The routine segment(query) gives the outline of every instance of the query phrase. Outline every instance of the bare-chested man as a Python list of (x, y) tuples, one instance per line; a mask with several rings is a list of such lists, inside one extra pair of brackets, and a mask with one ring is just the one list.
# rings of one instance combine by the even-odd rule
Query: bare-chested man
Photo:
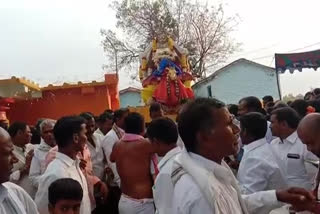
[(110, 158), (111, 162), (116, 162), (117, 170), (120, 176), (122, 193), (119, 205), (119, 214), (150, 214), (154, 213), (154, 207), (152, 193), (152, 187), (153, 183), (150, 170), (151, 158), (154, 152), (154, 149), (151, 143), (142, 137), (145, 129), (144, 119), (139, 113), (130, 113), (125, 119), (125, 134), (120, 141), (115, 144)]

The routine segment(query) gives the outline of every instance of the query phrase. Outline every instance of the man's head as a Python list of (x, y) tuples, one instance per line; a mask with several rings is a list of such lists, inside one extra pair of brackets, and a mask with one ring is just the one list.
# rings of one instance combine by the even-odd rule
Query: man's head
[(314, 95), (312, 91), (311, 93), (310, 91), (306, 93), (304, 97), (304, 100), (309, 101), (313, 100), (314, 99)]
[(124, 120), (125, 118), (129, 113), (129, 109), (125, 108), (120, 108), (122, 109), (119, 109), (115, 111), (113, 117), (114, 115), (114, 124), (115, 122), (117, 126), (123, 129), (125, 128), (124, 124)]
[(264, 107), (267, 114), (268, 115), (270, 115), (273, 110), (274, 110), (274, 107), (275, 103), (273, 102), (268, 102)]
[(319, 95), (320, 95), (320, 88), (317, 88), (313, 90), (313, 93), (315, 97)]
[(274, 105), (273, 110), (275, 110), (281, 108), (289, 107), (288, 104), (282, 101), (276, 101)]
[(260, 101), (257, 97), (249, 96), (244, 98), (239, 101), (238, 112), (239, 116), (241, 116), (247, 113), (252, 112), (257, 112), (262, 113), (263, 111), (262, 105)]
[(274, 100), (272, 96), (268, 95), (266, 97), (265, 95), (262, 99), (263, 101), (263, 105), (264, 107), (270, 102), (274, 102)]
[(20, 122), (15, 122), (9, 127), (8, 132), (11, 137), (13, 142), (16, 146), (23, 147), (27, 144), (31, 142), (31, 138), (32, 136), (30, 128), (26, 123)]
[(298, 100), (293, 101), (290, 106), (292, 108), (298, 113), (301, 118), (303, 118), (307, 113), (307, 108), (309, 105), (307, 101), (300, 99), (296, 99)]
[(8, 181), (12, 170), (13, 168), (13, 164), (17, 162), (17, 160), (13, 153), (13, 146), (10, 135), (7, 132), (7, 131), (0, 127), (0, 184), (1, 184)]
[(320, 114), (318, 113), (313, 113), (308, 115), (303, 119), (302, 119), (298, 127), (297, 132), (299, 137), (303, 143), (307, 145), (308, 150), (315, 154), (316, 155), (320, 158)]
[(280, 108), (273, 111), (271, 115), (271, 124), (270, 126), (273, 136), (280, 137), (281, 139), (285, 139), (286, 138), (294, 132), (297, 128), (299, 124), (300, 118), (297, 112), (293, 109), (289, 107), (283, 107), (285, 108)]
[(238, 135), (240, 130), (234, 123), (234, 118), (228, 111), (224, 103), (220, 102), (219, 100), (206, 98), (198, 98), (187, 104), (186, 108), (180, 115), (178, 123), (178, 130), (187, 150), (198, 154), (208, 159), (215, 161), (221, 161), (225, 157), (234, 154), (238, 151)]
[(266, 134), (267, 130), (267, 121), (265, 118), (265, 116), (260, 113), (252, 112), (244, 115), (240, 117), (240, 122), (241, 130), (240, 135), (242, 143), (246, 145), (249, 144), (254, 141), (264, 138)]
[(314, 100), (312, 101), (308, 101), (308, 105), (314, 108), (317, 113), (320, 113), (320, 100)]
[(0, 120), (0, 127), (6, 130), (8, 130), (9, 125), (9, 121), (6, 119), (2, 119), (4, 120)]
[(150, 118), (153, 120), (159, 118), (163, 116), (163, 112), (161, 108), (161, 105), (159, 103), (155, 102), (154, 102), (150, 104), (149, 110)]
[(238, 115), (238, 105), (233, 104), (229, 104), (227, 107), (229, 112), (235, 116), (237, 117)]
[(86, 132), (86, 126), (85, 121), (82, 117), (76, 116), (67, 116), (60, 119), (59, 119), (55, 125), (53, 130), (55, 139), (59, 149), (67, 149), (74, 153), (76, 153), (83, 150), (84, 147), (87, 141)]
[(87, 132), (86, 133), (87, 137), (91, 137), (95, 131), (95, 120), (93, 115), (89, 113), (85, 112), (86, 113), (80, 113), (82, 114), (78, 115), (84, 119), (86, 124), (86, 128)]
[(99, 128), (104, 135), (105, 135), (112, 129), (114, 117), (113, 119), (113, 113), (109, 113), (105, 112), (101, 114), (98, 119), (98, 124)]
[(147, 135), (150, 141), (156, 145), (157, 145), (157, 151), (158, 155), (163, 156), (171, 149), (176, 146), (176, 144), (178, 137), (178, 133), (176, 124), (171, 119), (167, 118), (159, 118), (152, 121), (151, 122), (147, 130)]
[(113, 110), (109, 109), (108, 109), (104, 111), (104, 113), (108, 113), (113, 115), (114, 114)]
[(74, 180), (70, 178), (63, 178), (55, 181), (49, 186), (48, 193), (48, 198), (49, 204), (48, 206), (50, 214), (78, 214), (80, 213), (80, 209), (81, 203), (83, 196), (83, 191), (81, 186), (78, 181)]
[(143, 116), (138, 113), (134, 112), (130, 113), (128, 115), (124, 120), (125, 126), (125, 132), (129, 134), (133, 134), (142, 135), (143, 137), (145, 130), (145, 124)]
[(37, 145), (41, 143), (41, 136), (40, 129), (39, 131), (36, 127), (32, 127), (32, 125), (30, 128), (32, 136), (31, 138), (31, 142), (30, 143), (34, 145)]
[(54, 124), (55, 126), (56, 120), (46, 119), (42, 121), (40, 125), (40, 130), (41, 136), (45, 143), (52, 147), (54, 147), (56, 144), (53, 134)]

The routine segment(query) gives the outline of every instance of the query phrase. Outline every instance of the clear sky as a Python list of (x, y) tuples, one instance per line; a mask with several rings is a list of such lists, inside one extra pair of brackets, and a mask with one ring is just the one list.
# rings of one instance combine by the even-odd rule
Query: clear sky
[[(13, 76), (28, 78), (42, 85), (82, 81), (103, 80), (104, 73), (102, 65), (107, 63), (101, 44), (100, 28), (115, 28), (115, 13), (108, 7), (110, 0), (12, 0), (0, 2), (0, 78), (5, 78)], [(230, 0), (222, 0), (221, 3), (225, 5), (227, 14), (238, 14), (241, 21), (233, 35), (236, 40), (242, 43), (241, 50), (230, 57), (229, 62), (241, 58), (246, 58), (270, 66), (274, 66), (273, 53), (289, 52), (294, 50), (301, 51), (320, 49), (320, 30), (317, 24), (320, 5), (319, 0)], [(281, 76), (281, 87), (284, 94), (291, 93), (304, 93), (312, 87), (320, 87), (320, 71), (306, 70), (302, 73), (296, 72), (292, 75), (288, 72)], [(120, 82), (121, 89), (132, 83), (126, 74), (122, 74)]]

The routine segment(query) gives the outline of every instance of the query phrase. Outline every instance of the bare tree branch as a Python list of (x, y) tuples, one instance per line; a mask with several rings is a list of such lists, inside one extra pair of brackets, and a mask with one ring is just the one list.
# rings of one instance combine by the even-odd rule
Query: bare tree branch
[(162, 34), (166, 34), (172, 36), (178, 44), (188, 49), (190, 63), (194, 76), (200, 79), (213, 68), (226, 61), (227, 57), (235, 51), (239, 45), (230, 38), (230, 34), (237, 25), (235, 17), (226, 17), (223, 10), (223, 6), (212, 7), (207, 4), (194, 3), (190, 0), (120, 0), (112, 2), (111, 7), (116, 11), (117, 27), (126, 35), (125, 39), (119, 39), (114, 32), (102, 30), (101, 34), (104, 38), (102, 42), (105, 52), (109, 60), (114, 63), (116, 54), (119, 58), (118, 65), (121, 68), (137, 62), (139, 54), (153, 38)]

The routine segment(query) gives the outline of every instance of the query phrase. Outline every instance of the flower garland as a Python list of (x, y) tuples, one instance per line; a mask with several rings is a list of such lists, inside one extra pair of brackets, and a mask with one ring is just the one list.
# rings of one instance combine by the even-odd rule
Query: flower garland
[[(170, 83), (172, 80), (171, 80), (169, 75), (167, 75), (166, 83), (167, 89), (167, 94), (169, 98), (171, 94), (171, 90)], [(175, 85), (175, 94), (179, 100), (180, 96), (180, 90), (179, 85), (177, 79), (175, 80), (173, 80)]]

